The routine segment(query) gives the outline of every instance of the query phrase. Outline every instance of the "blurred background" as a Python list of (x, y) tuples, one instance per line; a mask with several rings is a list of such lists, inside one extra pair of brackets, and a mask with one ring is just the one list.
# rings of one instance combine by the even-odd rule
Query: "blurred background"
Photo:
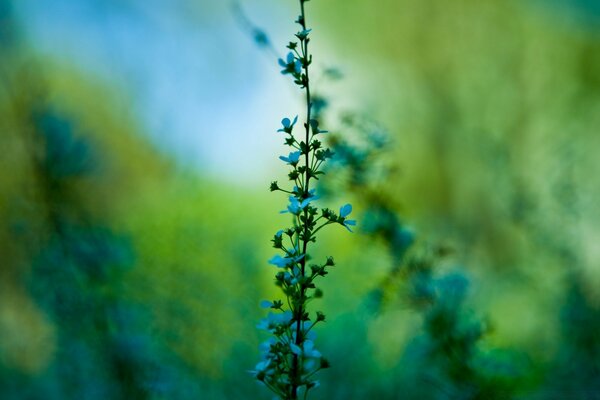
[[(277, 60), (296, 31), (297, 4), (293, 1), (123, 0), (0, 0), (0, 399), (266, 399), (272, 396), (248, 374), (259, 359), (257, 345), (267, 337), (254, 328), (264, 313), (258, 302), (280, 296), (273, 283), (271, 236), (290, 221), (279, 213), (287, 199), (267, 191), (270, 182), (286, 174), (277, 157), (285, 151), (277, 132), (282, 117), (302, 113), (302, 95), (278, 69)], [(600, 122), (600, 3), (592, 0), (380, 0), (313, 0), (307, 4), (320, 116), (338, 156), (321, 186), (321, 205), (335, 208), (350, 201), (359, 223), (354, 235), (335, 227), (324, 233), (315, 249), (316, 256), (334, 255), (338, 266), (323, 282), (324, 296), (319, 306), (329, 316), (316, 341), (333, 366), (321, 374), (321, 386), (311, 394), (314, 399), (600, 399)]]

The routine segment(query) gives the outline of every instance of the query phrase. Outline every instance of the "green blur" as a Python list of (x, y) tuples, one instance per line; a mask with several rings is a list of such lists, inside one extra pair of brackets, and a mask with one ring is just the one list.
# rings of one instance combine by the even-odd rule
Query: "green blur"
[[(334, 133), (342, 128), (335, 102), (378, 120), (390, 130), (391, 144), (381, 156), (393, 173), (376, 189), (422, 242), (441, 244), (453, 254), (441, 264), (440, 270), (465, 269), (472, 279), (466, 308), (490, 327), (478, 345), (482, 352), (518, 360), (515, 374), (499, 372), (507, 398), (595, 398), (600, 395), (600, 250), (600, 188), (596, 178), (600, 172), (600, 28), (565, 6), (513, 0), (399, 1), (314, 0), (309, 3), (315, 32), (315, 58), (342, 68), (346, 78), (323, 89), (333, 107), (326, 125)], [(0, 399), (266, 399), (270, 395), (248, 374), (258, 359), (257, 345), (266, 338), (254, 328), (263, 313), (258, 307), (259, 300), (279, 295), (273, 284), (269, 238), (283, 223), (285, 198), (268, 193), (269, 176), (260, 188), (239, 187), (182, 167), (148, 141), (139, 120), (122, 112), (127, 102), (118, 88), (92, 80), (71, 66), (47, 61), (22, 43), (8, 11), (0, 20), (0, 263)], [(321, 374), (321, 387), (313, 392), (314, 399), (473, 398), (431, 387), (419, 374), (439, 366), (412, 362), (412, 351), (423, 335), (423, 316), (406, 302), (408, 290), (400, 278), (385, 287), (385, 303), (374, 312), (369, 295), (385, 281), (396, 262), (381, 241), (359, 230), (352, 236), (329, 231), (316, 253), (335, 254), (337, 267), (324, 283), (323, 307), (329, 319), (318, 333), (321, 351), (331, 360), (332, 368)], [(369, 201), (349, 187), (358, 214), (369, 208)]]

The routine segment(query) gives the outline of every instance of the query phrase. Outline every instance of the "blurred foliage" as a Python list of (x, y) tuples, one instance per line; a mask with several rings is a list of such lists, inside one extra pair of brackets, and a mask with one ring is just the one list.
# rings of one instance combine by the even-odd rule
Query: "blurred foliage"
[[(401, 168), (396, 177), (390, 177), (385, 188), (400, 199), (404, 217), (428, 240), (451, 245), (474, 277), (478, 307), (488, 315), (494, 331), (489, 339), (498, 344), (518, 344), (538, 360), (549, 361), (561, 346), (559, 311), (564, 293), (576, 279), (583, 295), (595, 308), (599, 307), (597, 234), (599, 190), (592, 178), (597, 172), (599, 81), (599, 32), (596, 23), (582, 23), (567, 2), (555, 3), (511, 1), (475, 2), (408, 1), (384, 2), (375, 7), (363, 2), (347, 2), (341, 14), (339, 2), (320, 2), (321, 20), (340, 59), (350, 59), (354, 53), (360, 55), (364, 80), (354, 83), (371, 113), (388, 122), (395, 135), (393, 158)], [(385, 101), (377, 100), (384, 93)]]
[[(325, 126), (338, 126), (338, 168), (327, 177), (354, 197), (362, 219), (358, 234), (346, 241), (324, 234), (324, 247), (338, 255), (335, 277), (324, 285), (323, 307), (329, 318), (317, 341), (332, 363), (314, 396), (323, 399), (470, 399), (600, 399), (600, 270), (598, 161), (600, 114), (600, 32), (593, 2), (390, 0), (377, 2), (331, 0), (314, 2), (316, 52), (329, 51), (328, 59), (344, 60), (343, 78), (323, 84), (343, 105), (368, 111), (366, 120), (342, 109), (321, 108)], [(129, 95), (64, 63), (35, 53), (23, 39), (9, 1), (0, 0), (0, 395), (2, 399), (191, 398), (266, 398), (267, 394), (245, 371), (253, 367), (259, 340), (254, 329), (260, 299), (271, 297), (268, 238), (280, 221), (273, 217), (282, 206), (265, 190), (236, 187), (182, 168), (147, 140), (143, 125), (131, 111)]]
[(526, 364), (521, 356), (505, 350), (486, 347), (482, 341), (488, 330), (484, 322), (473, 316), (467, 302), (469, 281), (464, 272), (450, 258), (453, 250), (443, 245), (428, 244), (423, 240), (415, 243), (415, 235), (400, 219), (398, 209), (398, 197), (386, 190), (387, 183), (396, 172), (389, 164), (379, 162), (385, 159), (385, 149), (390, 140), (381, 127), (366, 118), (346, 114), (344, 135), (335, 135), (331, 140), (338, 164), (328, 172), (338, 177), (337, 185), (345, 186), (365, 208), (362, 230), (372, 239), (384, 243), (392, 261), (390, 270), (368, 296), (368, 306), (375, 312), (387, 311), (400, 292), (404, 303), (410, 306), (422, 319), (422, 333), (409, 342), (398, 366), (409, 365), (414, 367), (398, 371), (398, 381), (411, 388), (410, 382), (418, 383), (416, 388), (406, 390), (402, 397), (420, 399), (430, 398), (491, 399), (514, 398), (524, 385)]

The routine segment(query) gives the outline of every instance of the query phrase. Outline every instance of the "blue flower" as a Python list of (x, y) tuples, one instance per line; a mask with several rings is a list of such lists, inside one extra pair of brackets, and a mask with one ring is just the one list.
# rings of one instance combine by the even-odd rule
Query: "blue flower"
[(288, 157), (282, 156), (279, 157), (281, 160), (291, 165), (294, 165), (298, 163), (301, 154), (300, 151), (297, 151), (289, 153)]
[(290, 196), (290, 203), (288, 206), (287, 210), (280, 211), (283, 215), (287, 212), (289, 212), (295, 215), (298, 215), (304, 208), (295, 196)]
[(351, 232), (353, 232), (352, 231), (349, 226), (356, 226), (356, 221), (354, 220), (346, 220), (346, 218), (352, 211), (352, 207), (350, 204), (346, 204), (340, 208), (339, 216), (340, 216), (342, 225)]
[(269, 259), (268, 263), (274, 265), (280, 268), (284, 268), (288, 266), (292, 261), (292, 259), (287, 257), (281, 257), (280, 255), (276, 255), (270, 259)]
[(280, 211), (281, 214), (289, 212), (295, 215), (297, 215), (301, 212), (303, 208), (301, 208), (300, 203), (295, 196), (290, 196), (289, 199), (290, 203), (287, 208), (287, 210), (284, 210)]
[(272, 345), (276, 344), (276, 340), (274, 338), (270, 338), (263, 342), (259, 345), (259, 350), (265, 353), (270, 351)]
[(295, 116), (292, 122), (289, 118), (283, 118), (281, 122), (283, 127), (276, 132), (280, 132), (291, 133), (294, 126), (297, 122), (299, 116)]
[(293, 343), (290, 343), (290, 348), (293, 353), (297, 355), (302, 355), (306, 358), (321, 358), (322, 356), (319, 351), (315, 349), (313, 340), (306, 340), (302, 345), (302, 349), (297, 345)]
[(286, 311), (282, 313), (269, 313), (266, 318), (261, 319), (256, 328), (263, 330), (272, 331), (279, 325), (288, 325), (292, 319), (292, 315), (291, 311)]
[(274, 372), (273, 368), (271, 367), (270, 366), (272, 360), (271, 359), (267, 359), (260, 362), (255, 366), (255, 370), (251, 371), (250, 372), (257, 378), (261, 377), (263, 380), (265, 375), (272, 375)]
[(299, 278), (302, 276), (300, 268), (297, 267), (299, 266), (294, 266), (291, 273), (288, 274), (290, 275), (285, 277), (288, 279), (289, 279), (290, 284), (295, 285), (299, 282)]
[(339, 216), (340, 215), (343, 219), (344, 218), (349, 215), (352, 211), (352, 207), (350, 204), (346, 204), (340, 208)]
[(302, 351), (302, 349), (300, 347), (293, 343), (290, 343), (290, 348), (292, 353), (296, 355), (301, 355)]
[(349, 226), (356, 226), (356, 221), (354, 220), (346, 220), (343, 222), (343, 226), (347, 228), (349, 232), (353, 232), (350, 228)]
[[(294, 62), (295, 58), (293, 53), (291, 52), (289, 52), (287, 56), (287, 62), (280, 58), (278, 61), (280, 66), (286, 68), (289, 64)], [(285, 70), (281, 72), (283, 73), (287, 73)]]
[(297, 33), (295, 36), (299, 38), (297, 39), (303, 40), (307, 38), (309, 33), (310, 33), (312, 29), (306, 29)]
[(305, 357), (310, 358), (320, 358), (322, 357), (321, 353), (317, 350), (316, 350), (314, 346), (314, 342), (311, 340), (306, 340), (303, 345), (303, 352)]
[(295, 215), (299, 215), (311, 202), (319, 198), (315, 194), (314, 189), (309, 191), (309, 197), (303, 200), (304, 201), (300, 201), (294, 196), (290, 196), (289, 199), (290, 203), (286, 210), (281, 211), (280, 213), (285, 213), (289, 212)]
[(300, 74), (301, 72), (302, 66), (299, 60), (297, 60), (292, 52), (289, 52), (285, 61), (281, 57), (278, 61), (280, 66), (284, 68), (281, 72), (283, 75), (291, 73), (294, 74)]
[(278, 255), (273, 256), (272, 258), (268, 260), (269, 264), (275, 265), (279, 268), (285, 268), (292, 264), (297, 262), (301, 260), (304, 256), (303, 254), (299, 255), (295, 255), (297, 252), (296, 248), (289, 252), (290, 257), (282, 257)]

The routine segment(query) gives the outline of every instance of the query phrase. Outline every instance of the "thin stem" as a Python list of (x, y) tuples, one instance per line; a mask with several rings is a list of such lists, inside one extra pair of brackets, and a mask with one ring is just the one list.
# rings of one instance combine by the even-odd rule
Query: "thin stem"
[(285, 193), (293, 195), (294, 193), (290, 191), (284, 189), (278, 188), (277, 190)]
[(332, 223), (331, 221), (327, 221), (327, 222), (320, 226), (312, 232), (313, 235), (321, 229), (326, 226)]
[[(306, 94), (306, 106), (305, 139), (306, 146), (309, 146), (310, 134), (311, 100), (310, 85), (309, 81), (308, 44), (309, 39), (306, 38), (301, 41), (302, 53), (304, 60), (303, 67), (306, 78), (305, 90)], [(300, 301), (296, 315), (296, 345), (300, 346), (303, 340), (302, 329), (303, 305), (305, 294), (305, 287), (302, 285), (300, 289)], [(297, 399), (297, 395), (299, 383), (300, 373), (299, 359), (298, 355), (294, 355), (292, 366), (292, 377), (291, 375), (292, 391), (291, 396), (292, 400)], [(305, 220), (304, 229), (303, 248), (302, 253), (304, 256), (301, 261), (301, 276), (305, 277), (306, 258), (307, 250), (310, 237), (308, 230), (308, 209), (304, 209), (304, 214)], [(303, 189), (305, 196), (309, 195), (310, 185), (310, 176), (309, 172), (310, 166), (310, 147), (307, 147), (305, 155), (305, 163), (306, 169), (304, 173), (303, 185)], [(300, 24), (303, 30), (306, 30), (306, 19), (304, 5), (305, 0), (299, 0), (301, 11)]]

